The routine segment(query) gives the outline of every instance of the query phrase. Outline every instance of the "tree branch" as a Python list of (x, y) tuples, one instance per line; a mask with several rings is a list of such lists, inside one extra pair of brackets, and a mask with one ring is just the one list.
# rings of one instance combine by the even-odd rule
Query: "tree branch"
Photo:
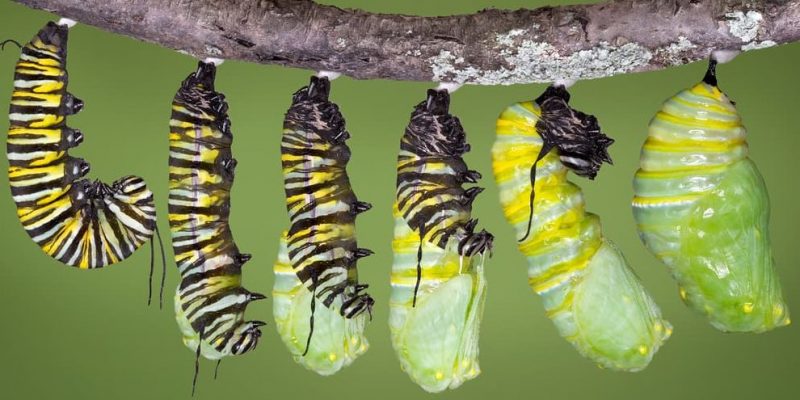
[(430, 17), (378, 14), (321, 5), (309, 0), (14, 0), (29, 7), (46, 10), (112, 32), (154, 43), (202, 58), (213, 57), (340, 72), (358, 79), (378, 78), (399, 80), (444, 81), (492, 85), (553, 81), (557, 79), (589, 79), (633, 72), (662, 69), (707, 58), (713, 50), (752, 50), (800, 40), (800, 0), (617, 0), (598, 4), (554, 7), (512, 11), (489, 9), (469, 15)]

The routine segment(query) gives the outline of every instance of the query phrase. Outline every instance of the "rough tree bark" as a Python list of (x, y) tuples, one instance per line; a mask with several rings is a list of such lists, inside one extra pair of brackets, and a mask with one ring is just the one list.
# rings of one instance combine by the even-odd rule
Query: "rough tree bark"
[(154, 43), (202, 58), (211, 57), (334, 71), (359, 79), (379, 78), (400, 80), (441, 81), (492, 85), (553, 81), (557, 79), (590, 79), (626, 73), (661, 69), (707, 58), (713, 50), (752, 50), (800, 40), (800, 0), (616, 0), (598, 4), (524, 9), (513, 11), (489, 9), (469, 15), (430, 17), (379, 14), (321, 5), (309, 0), (13, 0), (31, 7), (45, 10), (109, 31)]

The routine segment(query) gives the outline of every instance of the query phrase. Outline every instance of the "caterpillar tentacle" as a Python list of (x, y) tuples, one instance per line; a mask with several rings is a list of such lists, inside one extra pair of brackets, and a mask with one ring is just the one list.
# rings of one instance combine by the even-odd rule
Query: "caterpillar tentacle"
[(346, 143), (350, 136), (337, 105), (329, 101), (330, 83), (333, 75), (323, 73), (312, 77), (309, 84), (295, 93), (285, 119), (281, 149), (287, 209), (291, 224), (281, 241), (281, 250), (274, 269), (276, 274), (274, 313), (280, 335), (297, 362), (321, 375), (330, 375), (345, 367), (366, 351), (368, 343), (363, 333), (366, 315), (370, 315), (374, 300), (364, 291), (368, 286), (358, 282), (357, 261), (374, 253), (370, 250), (358, 247), (355, 234), (355, 217), (371, 208), (371, 204), (358, 200), (351, 188), (346, 169), (350, 156), (350, 150)]
[(764, 182), (754, 163), (749, 159), (744, 127), (734, 104), (717, 86), (716, 61), (712, 59), (703, 81), (667, 100), (650, 123), (647, 140), (642, 149), (640, 165), (634, 180), (633, 210), (641, 237), (647, 248), (669, 267), (671, 273), (678, 283), (681, 297), (689, 306), (707, 317), (713, 326), (720, 330), (734, 332), (761, 332), (789, 324), (789, 314), (775, 269), (769, 242), (769, 201)]
[(84, 141), (83, 133), (66, 125), (67, 117), (82, 110), (84, 102), (68, 92), (67, 51), (68, 27), (50, 21), (31, 41), (21, 47), (21, 55), (15, 69), (14, 88), (9, 109), (10, 124), (7, 142), (8, 172), (12, 195), (17, 208), (17, 215), (27, 233), (45, 253), (65, 264), (83, 269), (101, 268), (125, 260), (152, 238), (156, 227), (156, 215), (152, 193), (147, 187), (143, 179), (135, 176), (126, 176), (108, 185), (99, 181), (91, 182), (83, 178), (90, 172), (89, 162), (70, 156), (68, 151)]
[(616, 247), (603, 237), (598, 217), (585, 211), (584, 200), (580, 188), (566, 179), (568, 171), (591, 178), (595, 176), (601, 164), (610, 161), (606, 148), (613, 142), (601, 133), (595, 118), (568, 107), (569, 95), (564, 88), (550, 87), (536, 100), (512, 105), (501, 114), (497, 122), (497, 138), (492, 150), (494, 175), (500, 190), (500, 198), (505, 216), (523, 239), (517, 245), (528, 261), (529, 284), (543, 299), (548, 317), (552, 319), (560, 333), (583, 355), (608, 368), (634, 371), (644, 368), (671, 332), (671, 326), (662, 318), (659, 310)]
[(199, 62), (198, 69), (184, 80), (172, 103), (172, 116), (170, 121), (169, 198), (170, 225), (175, 259), (182, 278), (175, 294), (176, 319), (182, 332), (185, 345), (207, 359), (218, 360), (227, 356), (243, 354), (256, 348), (264, 321), (244, 321), (244, 314), (248, 304), (266, 297), (248, 291), (241, 286), (241, 268), (252, 258), (250, 254), (240, 252), (234, 241), (228, 221), (230, 212), (230, 196), (236, 162), (231, 153), (232, 136), (225, 97), (214, 89), (216, 66), (212, 63)]
[(416, 106), (402, 140), (397, 169), (398, 173), (395, 206), (394, 262), (392, 269), (392, 300), (390, 304), (390, 324), (393, 345), (404, 371), (426, 391), (435, 392), (457, 387), (481, 373), (478, 363), (478, 333), (485, 295), (485, 282), (483, 274), (484, 253), (491, 250), (492, 235), (485, 231), (475, 232), (477, 220), (471, 218), (472, 203), (482, 188), (462, 188), (463, 183), (476, 183), (481, 174), (467, 168), (461, 156), (470, 149), (458, 118), (448, 113), (450, 96), (447, 90), (429, 90), (426, 100)]

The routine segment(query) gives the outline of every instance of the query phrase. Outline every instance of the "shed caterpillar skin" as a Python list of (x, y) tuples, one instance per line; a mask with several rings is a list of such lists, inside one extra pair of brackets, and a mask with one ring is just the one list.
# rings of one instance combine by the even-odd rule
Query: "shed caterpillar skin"
[(261, 335), (260, 326), (265, 324), (260, 321), (244, 321), (244, 314), (248, 303), (265, 298), (261, 294), (249, 292), (241, 284), (241, 268), (252, 256), (240, 252), (234, 241), (228, 222), (230, 210), (230, 192), (233, 182), (236, 162), (231, 153), (232, 136), (225, 97), (214, 90), (215, 64), (200, 62), (197, 70), (184, 80), (173, 101), (170, 126), (169, 191), (169, 216), (174, 252), (181, 278), (175, 297), (176, 319), (183, 335), (184, 344), (199, 355), (214, 361), (230, 355), (241, 355), (256, 348)]
[(7, 142), (8, 171), (13, 199), (16, 204), (18, 218), (29, 235), (45, 253), (65, 264), (83, 269), (101, 268), (121, 261), (129, 257), (146, 242), (152, 240), (156, 227), (156, 213), (153, 201), (153, 194), (147, 187), (143, 179), (135, 176), (126, 176), (109, 185), (99, 181), (91, 182), (82, 178), (90, 172), (89, 162), (68, 155), (68, 150), (79, 145), (84, 138), (81, 132), (66, 125), (67, 116), (75, 114), (83, 108), (84, 103), (67, 91), (68, 74), (66, 69), (68, 26), (50, 22), (24, 47), (15, 71), (14, 85), (9, 114), (10, 125)]
[(282, 237), (279, 257), (274, 269), (276, 276), (273, 292), (275, 296), (273, 312), (281, 338), (299, 364), (322, 375), (331, 375), (347, 365), (368, 349), (368, 342), (363, 333), (367, 318), (375, 301), (364, 291), (369, 286), (358, 282), (357, 259), (373, 254), (369, 249), (358, 248), (355, 233), (355, 219), (357, 215), (371, 208), (371, 204), (357, 200), (351, 187), (346, 168), (351, 153), (346, 141), (350, 136), (337, 105), (329, 101), (330, 82), (327, 77), (312, 76), (310, 84), (294, 93), (292, 104), (285, 117), (281, 152), (287, 208), (291, 224)]
[(666, 264), (679, 285), (681, 298), (689, 306), (707, 317), (713, 326), (722, 331), (737, 332), (761, 332), (790, 324), (789, 311), (783, 299), (769, 244), (769, 200), (763, 179), (755, 165), (747, 156), (746, 132), (735, 106), (717, 86), (713, 60), (704, 81), (668, 99), (650, 123), (648, 137), (642, 149), (640, 168), (635, 175), (633, 208), (641, 238), (651, 252)]
[(449, 114), (449, 93), (445, 90), (429, 90), (427, 100), (416, 106), (402, 140), (398, 163), (397, 196), (394, 208), (395, 225), (393, 246), (394, 256), (391, 279), (390, 324), (393, 346), (401, 362), (401, 368), (409, 374), (413, 381), (429, 392), (439, 392), (448, 388), (453, 389), (479, 374), (478, 353), (479, 328), (485, 297), (486, 284), (483, 272), (485, 253), (491, 249), (493, 237), (487, 231), (474, 232), (478, 221), (471, 218), (471, 206), (475, 196), (483, 189), (475, 187), (463, 189), (463, 183), (475, 183), (481, 174), (468, 169), (461, 156), (470, 149), (458, 118)]
[[(621, 253), (602, 233), (599, 217), (585, 211), (584, 198), (579, 187), (566, 179), (569, 170), (583, 176), (594, 177), (602, 161), (609, 161), (605, 148), (612, 142), (601, 133), (595, 118), (569, 108), (569, 96), (564, 87), (551, 87), (535, 101), (518, 103), (506, 109), (497, 120), (497, 138), (492, 150), (494, 175), (500, 190), (500, 198), (506, 218), (514, 227), (521, 240), (517, 245), (528, 261), (529, 285), (542, 297), (548, 318), (552, 319), (558, 330), (580, 353), (604, 367), (618, 370), (637, 371), (646, 367), (657, 350), (670, 335), (672, 328), (630, 268)], [(535, 182), (532, 197), (532, 178)]]

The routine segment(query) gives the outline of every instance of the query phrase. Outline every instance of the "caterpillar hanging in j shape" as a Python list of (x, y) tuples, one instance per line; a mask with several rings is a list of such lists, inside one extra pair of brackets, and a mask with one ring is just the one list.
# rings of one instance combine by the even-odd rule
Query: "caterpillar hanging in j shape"
[(680, 289), (680, 296), (685, 303), (707, 317), (713, 326), (723, 331), (738, 332), (761, 332), (789, 324), (789, 312), (783, 298), (769, 243), (769, 200), (763, 179), (755, 165), (748, 157), (748, 146), (745, 140), (746, 132), (734, 104), (718, 87), (715, 70), (717, 62), (712, 59), (703, 81), (667, 100), (650, 123), (647, 139), (642, 149), (640, 167), (635, 176), (633, 208), (641, 238), (649, 250), (668, 266)]
[(68, 150), (82, 143), (84, 136), (80, 130), (66, 126), (66, 117), (78, 113), (85, 103), (67, 91), (68, 75), (66, 68), (68, 29), (75, 22), (63, 19), (58, 23), (50, 22), (28, 43), (21, 48), (21, 55), (15, 69), (14, 88), (10, 105), (7, 149), (9, 179), (18, 217), (28, 234), (47, 254), (65, 264), (83, 269), (101, 268), (122, 261), (130, 256), (147, 241), (151, 241), (151, 277), (152, 273), (152, 240), (157, 231), (153, 194), (147, 187), (143, 179), (135, 176), (126, 176), (109, 185), (99, 181), (91, 182), (83, 178), (90, 170), (89, 162), (68, 155)]
[(169, 217), (174, 252), (181, 278), (175, 297), (176, 318), (186, 346), (196, 352), (197, 360), (201, 356), (211, 360), (219, 360), (224, 357), (243, 354), (256, 348), (264, 323), (260, 321), (244, 321), (244, 314), (248, 303), (266, 298), (260, 294), (250, 292), (242, 287), (242, 267), (252, 256), (241, 253), (235, 243), (228, 222), (230, 211), (230, 193), (237, 163), (231, 153), (232, 135), (227, 103), (223, 94), (216, 92), (214, 85), (216, 70), (215, 64), (200, 61), (197, 70), (184, 80), (173, 101), (170, 125), (169, 190)]
[(484, 230), (476, 233), (477, 220), (471, 218), (472, 203), (483, 189), (478, 187), (462, 188), (463, 183), (476, 183), (481, 176), (477, 171), (469, 170), (461, 156), (469, 150), (464, 130), (458, 118), (449, 113), (450, 96), (448, 90), (428, 90), (426, 100), (416, 106), (403, 136), (397, 166), (397, 186), (394, 213), (395, 224), (393, 245), (394, 257), (391, 276), (390, 327), (393, 346), (403, 369), (413, 381), (429, 392), (439, 392), (449, 388), (453, 389), (479, 374), (478, 353), (479, 328), (486, 291), (486, 283), (483, 270), (486, 252), (491, 251), (493, 236)]
[(527, 257), (529, 283), (535, 292), (542, 296), (547, 316), (552, 319), (558, 330), (580, 353), (606, 368), (635, 371), (645, 368), (657, 350), (670, 335), (671, 327), (629, 266), (621, 253), (602, 233), (599, 217), (586, 211), (581, 188), (566, 179), (570, 170), (581, 176), (594, 178), (603, 162), (611, 162), (606, 149), (613, 141), (602, 133), (595, 117), (574, 110), (568, 105), (569, 95), (564, 86), (551, 86), (536, 100), (515, 104), (503, 111), (497, 122), (497, 138), (492, 150), (494, 175), (500, 190), (500, 198), (506, 218), (514, 227), (519, 239), (518, 248)]
[(371, 317), (374, 300), (364, 291), (369, 286), (358, 282), (357, 260), (373, 253), (369, 250), (357, 247), (355, 231), (355, 217), (371, 208), (371, 204), (357, 200), (345, 169), (351, 156), (346, 141), (350, 136), (338, 106), (329, 100), (330, 82), (327, 76), (312, 76), (309, 84), (294, 93), (291, 106), (285, 115), (281, 153), (287, 207), (291, 227), (282, 235), (278, 259), (274, 268), (276, 279), (274, 286), (274, 315), (281, 338), (298, 363), (322, 375), (330, 375), (350, 364), (368, 349), (368, 342), (363, 333), (367, 316)]

